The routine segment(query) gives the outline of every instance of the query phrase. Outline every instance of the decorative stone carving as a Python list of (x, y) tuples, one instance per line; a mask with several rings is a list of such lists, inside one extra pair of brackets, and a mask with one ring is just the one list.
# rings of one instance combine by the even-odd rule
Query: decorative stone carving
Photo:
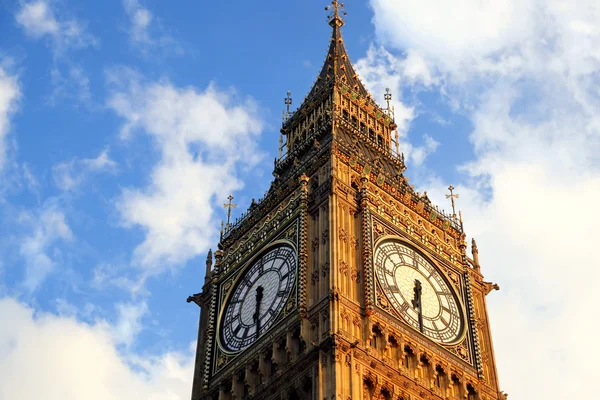
[(347, 234), (344, 228), (342, 227), (340, 227), (339, 230), (339, 237), (341, 241), (346, 242), (347, 242)]

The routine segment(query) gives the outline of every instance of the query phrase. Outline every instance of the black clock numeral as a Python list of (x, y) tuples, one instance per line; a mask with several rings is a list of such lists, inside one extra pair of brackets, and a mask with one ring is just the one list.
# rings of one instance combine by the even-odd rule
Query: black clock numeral
[(261, 258), (261, 259), (258, 265), (258, 271), (259, 275), (263, 273), (264, 271), (264, 259)]
[(233, 330), (233, 334), (236, 335), (237, 335), (240, 330), (242, 326), (243, 325), (239, 325)]
[(441, 315), (440, 318), (441, 321), (444, 326), (447, 326), (448, 325), (448, 321), (445, 319), (443, 315)]

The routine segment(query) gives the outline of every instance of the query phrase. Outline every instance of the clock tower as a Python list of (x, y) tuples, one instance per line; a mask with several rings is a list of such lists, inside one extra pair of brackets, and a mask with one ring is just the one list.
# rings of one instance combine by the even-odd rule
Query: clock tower
[(469, 256), (462, 220), (441, 211), (424, 195), (414, 192), (405, 175), (404, 159), (399, 149), (393, 110), (379, 106), (360, 81), (348, 57), (342, 37), (343, 5), (334, 0), (329, 8), (332, 34), (324, 65), (306, 99), (293, 114), (288, 110), (281, 131), (281, 152), (274, 165), (274, 179), (264, 198), (253, 204), (238, 220), (225, 226), (215, 254), (209, 252), (203, 291), (187, 298), (201, 307), (192, 400), (270, 399), (365, 400), (465, 399), (472, 400), (507, 399), (499, 389), (485, 296), (498, 286), (483, 280), (475, 241)]

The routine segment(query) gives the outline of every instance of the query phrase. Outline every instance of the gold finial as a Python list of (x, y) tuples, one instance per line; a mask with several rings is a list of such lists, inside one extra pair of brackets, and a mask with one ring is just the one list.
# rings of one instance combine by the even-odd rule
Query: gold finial
[(390, 102), (392, 99), (392, 95), (389, 88), (390, 87), (386, 88), (386, 93), (384, 94), (384, 98), (387, 103), (387, 108), (388, 114), (390, 111)]
[[(454, 199), (457, 198), (459, 198), (459, 194), (454, 194), (453, 192), (455, 188), (451, 185), (447, 188), (450, 192), (450, 194), (449, 195), (445, 195), (447, 199), (450, 198), (451, 200), (452, 209), (453, 213), (453, 218), (456, 218), (455, 205)], [(461, 220), (461, 226), (462, 224), (462, 218)]]
[(225, 226), (225, 230), (229, 229), (230, 225), (231, 210), (237, 207), (237, 205), (232, 203), (232, 201), (234, 198), (231, 194), (226, 198), (230, 201), (229, 202), (224, 204), (223, 207), (228, 209), (227, 222)]
[(340, 27), (344, 25), (344, 21), (340, 15), (346, 16), (347, 14), (344, 10), (345, 4), (341, 3), (336, 0), (333, 0), (329, 6), (325, 7), (325, 11), (331, 11), (329, 18), (329, 24), (333, 27)]

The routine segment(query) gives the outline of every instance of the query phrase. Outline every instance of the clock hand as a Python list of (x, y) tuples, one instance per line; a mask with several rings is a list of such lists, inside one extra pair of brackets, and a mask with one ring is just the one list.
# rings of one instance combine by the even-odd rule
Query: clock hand
[(256, 290), (256, 310), (254, 316), (253, 314), (253, 318), (256, 324), (256, 337), (258, 338), (260, 330), (260, 304), (262, 300), (263, 296), (263, 292), (264, 290), (262, 286), (258, 286)]
[(422, 288), (421, 282), (417, 279), (415, 279), (414, 296), (413, 300), (412, 301), (413, 308), (414, 308), (418, 310), (418, 316), (419, 328), (420, 332), (423, 332), (423, 323), (422, 306), (421, 302)]

